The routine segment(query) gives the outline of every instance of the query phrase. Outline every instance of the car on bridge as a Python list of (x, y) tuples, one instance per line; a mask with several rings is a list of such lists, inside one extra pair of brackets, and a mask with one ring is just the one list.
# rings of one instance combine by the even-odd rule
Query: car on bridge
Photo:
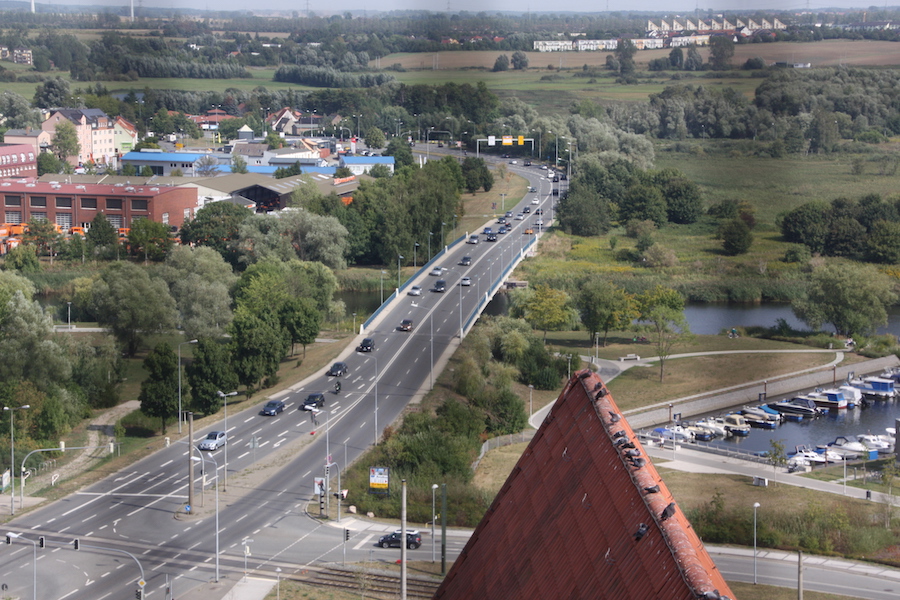
[(348, 373), (349, 369), (347, 364), (343, 362), (335, 362), (332, 366), (327, 373), (328, 376), (341, 377)]
[(422, 294), (422, 290), (421, 286), (415, 285), (414, 285), (408, 290), (407, 294), (411, 296), (421, 296)]
[(261, 410), (260, 414), (264, 416), (275, 416), (283, 411), (285, 407), (285, 403), (280, 400), (271, 400), (265, 404)]
[(441, 279), (436, 281), (434, 287), (432, 291), (442, 293), (446, 291), (446, 287), (447, 283), (446, 280)]
[(400, 324), (398, 328), (400, 331), (404, 331), (408, 332), (412, 330), (413, 326), (413, 321), (410, 319), (403, 319)]
[(300, 410), (312, 410), (316, 408), (320, 408), (324, 406), (325, 402), (325, 398), (323, 393), (313, 393), (309, 394), (300, 407), (299, 406)]
[(460, 266), (469, 266), (472, 264), (472, 260), (471, 256), (463, 256), (459, 263)]
[[(403, 535), (401, 530), (397, 530), (392, 533), (381, 537), (379, 540), (378, 545), (383, 548), (396, 547), (400, 547), (401, 542)], [(421, 533), (417, 530), (406, 530), (406, 540), (407, 548), (412, 549), (416, 549), (420, 547), (422, 542)]]
[(212, 431), (207, 436), (198, 446), (198, 450), (211, 451), (217, 450), (226, 444), (227, 433), (223, 431)]
[(364, 338), (360, 344), (357, 348), (357, 352), (372, 352), (374, 349), (374, 338)]

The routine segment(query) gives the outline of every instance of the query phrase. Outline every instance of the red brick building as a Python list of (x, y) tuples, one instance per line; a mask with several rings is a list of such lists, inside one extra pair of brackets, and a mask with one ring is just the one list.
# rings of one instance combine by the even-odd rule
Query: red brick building
[(179, 228), (185, 219), (192, 217), (198, 206), (197, 188), (187, 187), (116, 184), (90, 184), (66, 183), (62, 175), (59, 182), (42, 182), (35, 179), (9, 179), (0, 181), (0, 198), (3, 202), (3, 222), (11, 224), (23, 223), (33, 219), (45, 219), (60, 226), (64, 231), (74, 226), (87, 227), (98, 213), (103, 213), (115, 228), (129, 227), (135, 219), (146, 218)]

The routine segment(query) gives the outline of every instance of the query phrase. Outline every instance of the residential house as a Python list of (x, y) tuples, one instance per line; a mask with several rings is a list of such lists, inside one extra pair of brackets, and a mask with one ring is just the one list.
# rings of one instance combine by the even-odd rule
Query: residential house
[(134, 124), (118, 115), (113, 122), (114, 146), (116, 156), (120, 156), (132, 150), (137, 143), (138, 139), (138, 130)]
[(39, 129), (34, 129), (30, 127), (24, 129), (11, 129), (6, 131), (3, 137), (5, 143), (12, 144), (23, 144), (31, 147), (36, 155), (50, 150), (52, 137), (52, 133)]
[(18, 144), (2, 143), (0, 146), (0, 178), (15, 177), (37, 177), (37, 153), (31, 144)]
[(31, 48), (21, 47), (15, 47), (12, 52), (12, 61), (17, 64), (29, 65), (33, 65), (33, 56)]
[(353, 175), (359, 175), (366, 174), (373, 167), (379, 164), (387, 166), (391, 174), (393, 174), (395, 161), (393, 156), (364, 156), (354, 157), (342, 156), (340, 160), (340, 166), (348, 168)]
[(68, 157), (69, 162), (74, 166), (80, 166), (89, 162), (112, 165), (116, 165), (116, 157), (113, 120), (100, 109), (57, 109), (49, 112), (49, 116), (42, 124), (42, 129), (50, 134), (51, 138), (55, 134), (57, 125), (61, 122), (67, 120), (75, 126), (79, 144), (79, 151), (77, 156)]

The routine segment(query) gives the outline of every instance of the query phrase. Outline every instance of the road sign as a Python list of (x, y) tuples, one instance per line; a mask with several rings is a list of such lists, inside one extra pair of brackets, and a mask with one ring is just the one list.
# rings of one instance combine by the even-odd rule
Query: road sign
[(140, 588), (144, 588), (146, 584), (145, 580), (141, 579), (137, 582)]
[(324, 494), (325, 488), (325, 477), (314, 477), (314, 489), (316, 494)]

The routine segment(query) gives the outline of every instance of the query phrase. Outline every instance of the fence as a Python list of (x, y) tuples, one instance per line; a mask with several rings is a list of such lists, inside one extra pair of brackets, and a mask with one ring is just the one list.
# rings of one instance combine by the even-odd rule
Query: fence
[(472, 471), (476, 470), (481, 460), (489, 450), (518, 443), (531, 441), (537, 432), (535, 429), (528, 429), (518, 433), (494, 437), (489, 439), (483, 443), (478, 457), (474, 462), (472, 466)]

